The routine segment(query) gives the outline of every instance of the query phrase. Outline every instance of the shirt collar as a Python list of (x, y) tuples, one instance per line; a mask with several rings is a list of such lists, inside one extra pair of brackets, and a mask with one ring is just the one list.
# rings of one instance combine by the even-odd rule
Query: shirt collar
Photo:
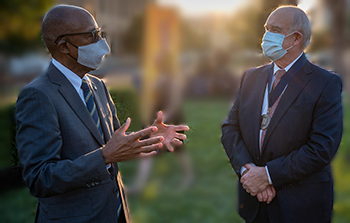
[[(52, 63), (59, 71), (65, 75), (65, 76), (73, 86), (76, 90), (78, 93), (81, 87), (82, 81), (82, 80), (79, 76), (70, 70), (59, 62), (53, 58), (52, 59)], [(88, 84), (89, 83), (89, 79), (84, 75), (83, 79), (87, 80)]]
[[(286, 71), (287, 72), (294, 64), (302, 55), (304, 53), (301, 53), (296, 59), (283, 69)], [(282, 69), (280, 68), (275, 64), (277, 63), (274, 63), (274, 67), (273, 74), (275, 74), (278, 70)]]

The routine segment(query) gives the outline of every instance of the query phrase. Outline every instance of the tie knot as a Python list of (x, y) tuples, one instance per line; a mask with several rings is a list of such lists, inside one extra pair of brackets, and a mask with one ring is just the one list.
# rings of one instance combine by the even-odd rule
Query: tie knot
[(81, 89), (84, 91), (87, 90), (90, 90), (87, 82), (84, 78), (82, 81)]
[(276, 78), (280, 78), (287, 72), (283, 69), (278, 70), (275, 74), (276, 76)]

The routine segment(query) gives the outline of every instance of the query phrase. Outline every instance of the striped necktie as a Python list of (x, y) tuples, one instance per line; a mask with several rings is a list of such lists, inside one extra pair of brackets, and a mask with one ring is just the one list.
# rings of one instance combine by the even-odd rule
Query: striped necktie
[(85, 102), (88, 110), (96, 125), (96, 126), (98, 129), (102, 138), (104, 138), (101, 126), (100, 119), (98, 115), (98, 114), (91, 90), (90, 91), (89, 85), (85, 79), (83, 79), (82, 82), (81, 88), (83, 91)]
[[(97, 111), (96, 106), (93, 99), (92, 93), (90, 89), (89, 85), (85, 79), (83, 79), (82, 82), (81, 88), (83, 91), (84, 96), (87, 108), (91, 116), (96, 124), (96, 126), (98, 129), (100, 133), (102, 138), (104, 138), (101, 126), (99, 117)], [(121, 194), (119, 188), (116, 188), (114, 192), (115, 194), (116, 192), (117, 200), (117, 219), (120, 217), (122, 205)], [(114, 172), (113, 172), (109, 174), (114, 174)]]
[[(272, 86), (271, 91), (272, 92), (276, 86), (277, 86), (283, 76), (286, 72), (284, 69), (280, 69), (275, 73), (275, 77), (276, 76)], [(267, 113), (271, 119), (273, 115), (280, 100), (283, 93), (281, 93), (278, 98), (273, 105), (269, 108), (268, 109)], [(262, 148), (266, 134), (267, 128), (263, 130), (261, 134), (260, 144), (260, 148), (259, 149), (261, 155), (262, 153)]]

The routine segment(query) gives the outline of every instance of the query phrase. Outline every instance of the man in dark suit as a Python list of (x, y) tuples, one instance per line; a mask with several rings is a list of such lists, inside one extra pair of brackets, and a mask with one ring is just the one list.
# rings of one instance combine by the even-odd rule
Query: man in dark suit
[(232, 166), (240, 179), (238, 188), (239, 192), (239, 214), (248, 222), (295, 223), (330, 222), (333, 208), (333, 184), (330, 163), (340, 144), (342, 133), (342, 110), (341, 97), (342, 85), (340, 77), (309, 62), (303, 52), (310, 40), (311, 30), (309, 21), (305, 13), (300, 8), (291, 6), (277, 8), (269, 17), (265, 25), (266, 32), (263, 38), (262, 46), (264, 54), (271, 59), (274, 63), (247, 71), (242, 78), (238, 95), (227, 119), (222, 126), (222, 143), (229, 158)]
[(109, 53), (109, 47), (105, 39), (101, 37), (96, 21), (90, 13), (79, 7), (62, 5), (52, 8), (44, 17), (42, 25), (42, 33), (44, 41), (53, 58), (47, 72), (39, 77), (27, 86), (21, 93), (18, 98), (16, 110), (16, 119), (18, 128), (17, 143), (20, 160), (23, 165), (23, 177), (32, 194), (38, 198), (36, 217), (36, 222), (67, 222), (71, 223), (84, 222), (130, 222), (126, 200), (117, 162), (128, 160), (136, 157), (154, 154), (156, 150), (164, 145), (171, 151), (171, 144), (181, 144), (180, 139), (185, 139), (186, 135), (175, 133), (179, 131), (188, 130), (188, 126), (173, 126), (162, 124), (162, 112), (158, 112), (158, 117), (151, 127), (129, 134), (125, 134), (130, 124), (129, 117), (124, 125), (120, 127), (114, 104), (104, 83), (99, 79), (86, 73), (98, 67), (105, 54)]

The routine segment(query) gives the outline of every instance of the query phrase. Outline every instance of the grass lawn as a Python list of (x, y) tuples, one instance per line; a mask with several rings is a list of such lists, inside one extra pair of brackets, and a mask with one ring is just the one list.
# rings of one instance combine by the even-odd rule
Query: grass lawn
[[(237, 199), (236, 186), (237, 178), (234, 173), (223, 148), (220, 143), (221, 131), (220, 126), (229, 111), (231, 102), (223, 100), (210, 99), (212, 100), (186, 100), (185, 109), (187, 122), (191, 129), (187, 134), (186, 149), (191, 158), (194, 169), (195, 179), (192, 185), (186, 191), (179, 188), (182, 177), (179, 161), (175, 153), (166, 153), (154, 159), (153, 168), (148, 183), (140, 195), (128, 196), (129, 206), (133, 223), (156, 223), (160, 222), (175, 223), (199, 222), (203, 223), (228, 222), (238, 223), (243, 222), (237, 212)], [(350, 206), (350, 192), (349, 188), (350, 178), (349, 170), (350, 138), (349, 141), (350, 113), (346, 105), (345, 113), (343, 142), (333, 164), (335, 175), (335, 189), (336, 193), (334, 223), (350, 222), (349, 210)], [(33, 222), (36, 199), (32, 197), (26, 188), (11, 191), (0, 195), (0, 222), (20, 223)], [(120, 164), (124, 182), (126, 186), (131, 185), (139, 161), (131, 161)]]
[[(153, 171), (148, 185), (140, 196), (129, 196), (129, 204), (133, 222), (137, 223), (158, 222), (176, 223), (181, 222), (200, 222), (204, 223), (221, 222), (242, 222), (237, 213), (236, 182), (237, 178), (233, 171), (220, 141), (221, 133), (221, 124), (225, 118), (230, 107), (229, 102), (220, 100), (201, 101), (195, 100), (185, 102), (185, 109), (187, 122), (191, 129), (188, 133), (188, 139), (186, 142), (186, 150), (190, 155), (194, 169), (195, 175), (195, 180), (191, 187), (186, 190), (179, 189), (179, 185), (181, 181), (182, 174), (176, 154), (172, 153), (168, 153), (154, 160)], [(133, 171), (135, 166), (124, 162), (121, 166), (124, 181), (126, 185), (132, 180), (127, 177), (133, 174), (125, 174)]]

